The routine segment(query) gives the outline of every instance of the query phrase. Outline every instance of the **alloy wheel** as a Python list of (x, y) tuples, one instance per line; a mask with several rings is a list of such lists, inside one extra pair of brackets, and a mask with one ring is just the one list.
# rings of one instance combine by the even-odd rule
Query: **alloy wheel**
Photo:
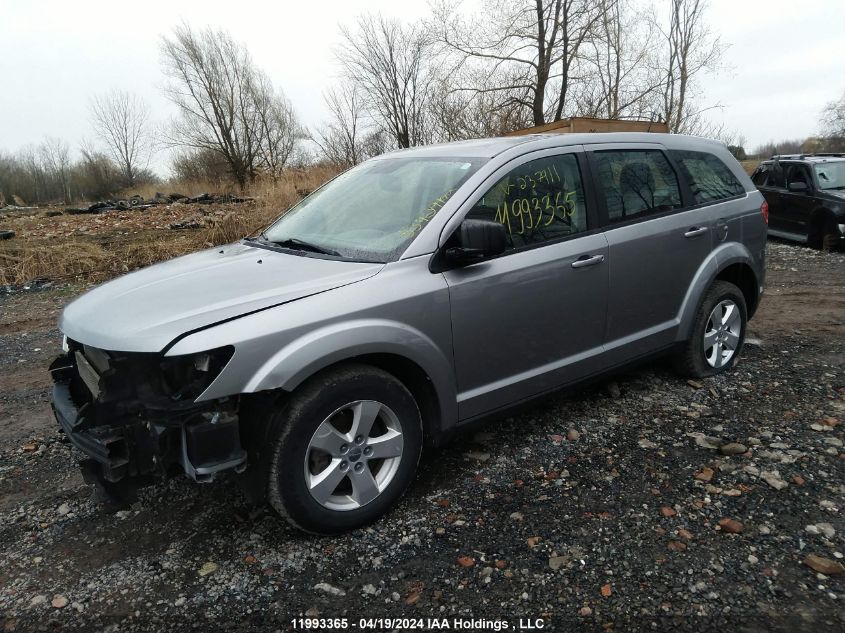
[(717, 369), (724, 367), (731, 361), (739, 345), (742, 331), (742, 320), (739, 308), (735, 302), (728, 298), (719, 302), (712, 311), (708, 319), (704, 333), (703, 342), (705, 359), (710, 366)]
[(338, 511), (355, 510), (375, 500), (387, 487), (396, 475), (402, 456), (404, 441), (401, 423), (397, 415), (385, 404), (372, 400), (359, 400), (344, 405), (333, 412), (318, 426), (309, 443), (304, 464), (306, 485), (312, 497), (325, 508)]

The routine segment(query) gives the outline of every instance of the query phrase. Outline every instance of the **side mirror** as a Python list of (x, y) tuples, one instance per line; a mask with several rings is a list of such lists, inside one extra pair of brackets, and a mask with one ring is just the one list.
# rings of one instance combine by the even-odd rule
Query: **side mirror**
[(809, 187), (807, 183), (802, 181), (796, 181), (788, 183), (788, 191), (796, 193), (805, 193), (809, 191)]
[(507, 244), (507, 239), (504, 225), (499, 222), (487, 220), (468, 220), (463, 221), (459, 227), (457, 233), (458, 245), (447, 249), (446, 254), (449, 260), (458, 264), (468, 264), (486, 257), (499, 255), (505, 251)]

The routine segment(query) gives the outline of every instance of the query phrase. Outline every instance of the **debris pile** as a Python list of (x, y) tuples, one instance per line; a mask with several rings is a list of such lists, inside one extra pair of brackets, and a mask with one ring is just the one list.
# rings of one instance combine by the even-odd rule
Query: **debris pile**
[(87, 207), (72, 207), (64, 209), (66, 214), (85, 214), (90, 213), (94, 214), (108, 211), (133, 209), (140, 210), (164, 204), (207, 204), (240, 203), (255, 200), (251, 197), (228, 194), (215, 194), (205, 193), (191, 197), (176, 193), (165, 194), (157, 192), (152, 199), (144, 199), (141, 195), (136, 195), (123, 199), (111, 199), (94, 203)]

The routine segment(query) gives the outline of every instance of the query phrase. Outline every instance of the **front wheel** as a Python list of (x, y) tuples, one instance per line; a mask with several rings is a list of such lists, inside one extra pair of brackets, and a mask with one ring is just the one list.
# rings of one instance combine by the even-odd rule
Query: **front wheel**
[(336, 534), (363, 526), (382, 516), (401, 496), (413, 479), (421, 452), (422, 440), (421, 416), (415, 400), (403, 384), (391, 375), (375, 367), (351, 364), (316, 375), (296, 391), (286, 407), (274, 413), (271, 422), (274, 448), (270, 456), (268, 494), (269, 503), (295, 527), (317, 534)]
[(744, 295), (735, 285), (725, 281), (716, 281), (707, 292), (698, 310), (690, 337), (675, 360), (676, 367), (683, 375), (700, 378), (714, 375), (730, 369), (735, 363), (744, 343), (747, 323), (747, 311)]
[(812, 228), (808, 240), (809, 244), (814, 248), (825, 251), (831, 251), (836, 247), (840, 240), (840, 232), (836, 222), (832, 217), (826, 216), (816, 221)]

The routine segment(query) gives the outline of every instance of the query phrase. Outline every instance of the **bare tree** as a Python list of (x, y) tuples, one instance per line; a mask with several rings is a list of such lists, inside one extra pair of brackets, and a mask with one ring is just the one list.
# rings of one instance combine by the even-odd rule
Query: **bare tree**
[(257, 73), (255, 84), (256, 130), (259, 165), (269, 173), (274, 181), (278, 179), (293, 154), (298, 139), (305, 135), (299, 124), (290, 101), (280, 92), (275, 91), (268, 78), (262, 73)]
[(428, 109), (433, 140), (440, 142), (449, 142), (458, 140), (496, 136), (532, 125), (529, 111), (523, 106), (505, 98), (498, 92), (477, 92), (460, 89), (455, 86), (481, 85), (481, 79), (461, 78), (445, 72), (436, 79), (434, 91), (438, 98), (432, 100)]
[(822, 132), (822, 136), (829, 138), (842, 140), (845, 139), (845, 92), (838, 100), (829, 102), (822, 111), (820, 121)]
[(363, 147), (366, 134), (365, 114), (363, 100), (359, 89), (353, 82), (344, 82), (337, 87), (329, 89), (324, 95), (324, 101), (331, 115), (331, 120), (321, 128), (311, 134), (312, 140), (316, 143), (326, 160), (343, 167), (354, 166), (366, 158)]
[(654, 71), (650, 56), (655, 30), (651, 21), (643, 19), (635, 13), (628, 0), (599, 0), (603, 7), (597, 27), (597, 33), (587, 43), (585, 56), (588, 79), (584, 88), (579, 109), (584, 115), (612, 119), (631, 117), (640, 118), (654, 116), (649, 111), (649, 101), (662, 86), (662, 75)]
[(48, 174), (54, 181), (58, 188), (59, 195), (65, 203), (71, 203), (70, 180), (70, 172), (71, 164), (69, 146), (65, 141), (52, 137), (46, 137), (39, 147), (41, 160)]
[(428, 62), (432, 44), (421, 25), (407, 26), (381, 16), (365, 15), (359, 18), (355, 30), (340, 28), (344, 41), (338, 57), (349, 79), (357, 85), (366, 103), (367, 111), (377, 125), (393, 137), (398, 148), (406, 148), (426, 142), (425, 111), (430, 95), (432, 74)]
[(12, 193), (23, 193), (24, 198), (37, 204), (48, 199), (49, 195), (48, 187), (47, 176), (41, 156), (41, 151), (31, 145), (20, 151), (18, 158), (24, 176), (23, 180), (24, 188), (20, 191), (12, 191)]
[(252, 101), (253, 64), (246, 49), (237, 43), (225, 31), (208, 29), (196, 34), (187, 24), (175, 28), (172, 38), (164, 38), (162, 47), (166, 72), (171, 79), (165, 92), (179, 109), (180, 116), (172, 125), (170, 143), (200, 150), (212, 150), (222, 155), (242, 190), (253, 177), (258, 143), (255, 136), (255, 112)]
[(185, 25), (175, 28), (172, 38), (164, 38), (162, 48), (166, 73), (171, 79), (165, 91), (181, 115), (173, 122), (169, 139), (171, 145), (219, 154), (229, 167), (233, 178), (242, 189), (257, 176), (261, 169), (267, 169), (276, 175), (290, 156), (297, 129), (291, 106), (273, 87), (268, 78), (256, 68), (246, 48), (224, 31), (208, 29), (198, 33)]
[(716, 69), (721, 61), (723, 47), (719, 38), (713, 35), (706, 21), (707, 0), (670, 0), (669, 28), (659, 27), (665, 42), (665, 56), (659, 61), (663, 76), (662, 97), (660, 105), (661, 117), (667, 124), (672, 133), (700, 133), (704, 121), (701, 115), (705, 109), (698, 108), (693, 99), (696, 79), (702, 72)]
[(119, 167), (123, 177), (125, 186), (135, 186), (139, 173), (148, 167), (152, 149), (149, 109), (146, 103), (136, 95), (121, 91), (113, 91), (109, 93), (96, 96), (91, 100), (90, 109), (92, 123), (98, 135), (106, 145), (112, 158)]
[(117, 168), (114, 161), (106, 154), (97, 150), (90, 141), (82, 141), (79, 150), (81, 158), (74, 166), (73, 173), (73, 187), (78, 197), (90, 200), (99, 200), (113, 195), (121, 186), (125, 186), (125, 174)]
[(434, 25), (440, 42), (457, 57), (459, 67), (474, 62), (487, 71), (485, 79), (477, 85), (463, 87), (476, 93), (496, 92), (507, 96), (502, 104), (523, 106), (529, 110), (534, 124), (538, 125), (563, 118), (574, 81), (573, 73), (580, 58), (582, 46), (594, 36), (606, 8), (605, 3), (586, 0), (487, 0), (482, 12), (469, 21), (460, 17), (449, 3), (443, 2), (435, 8)]

